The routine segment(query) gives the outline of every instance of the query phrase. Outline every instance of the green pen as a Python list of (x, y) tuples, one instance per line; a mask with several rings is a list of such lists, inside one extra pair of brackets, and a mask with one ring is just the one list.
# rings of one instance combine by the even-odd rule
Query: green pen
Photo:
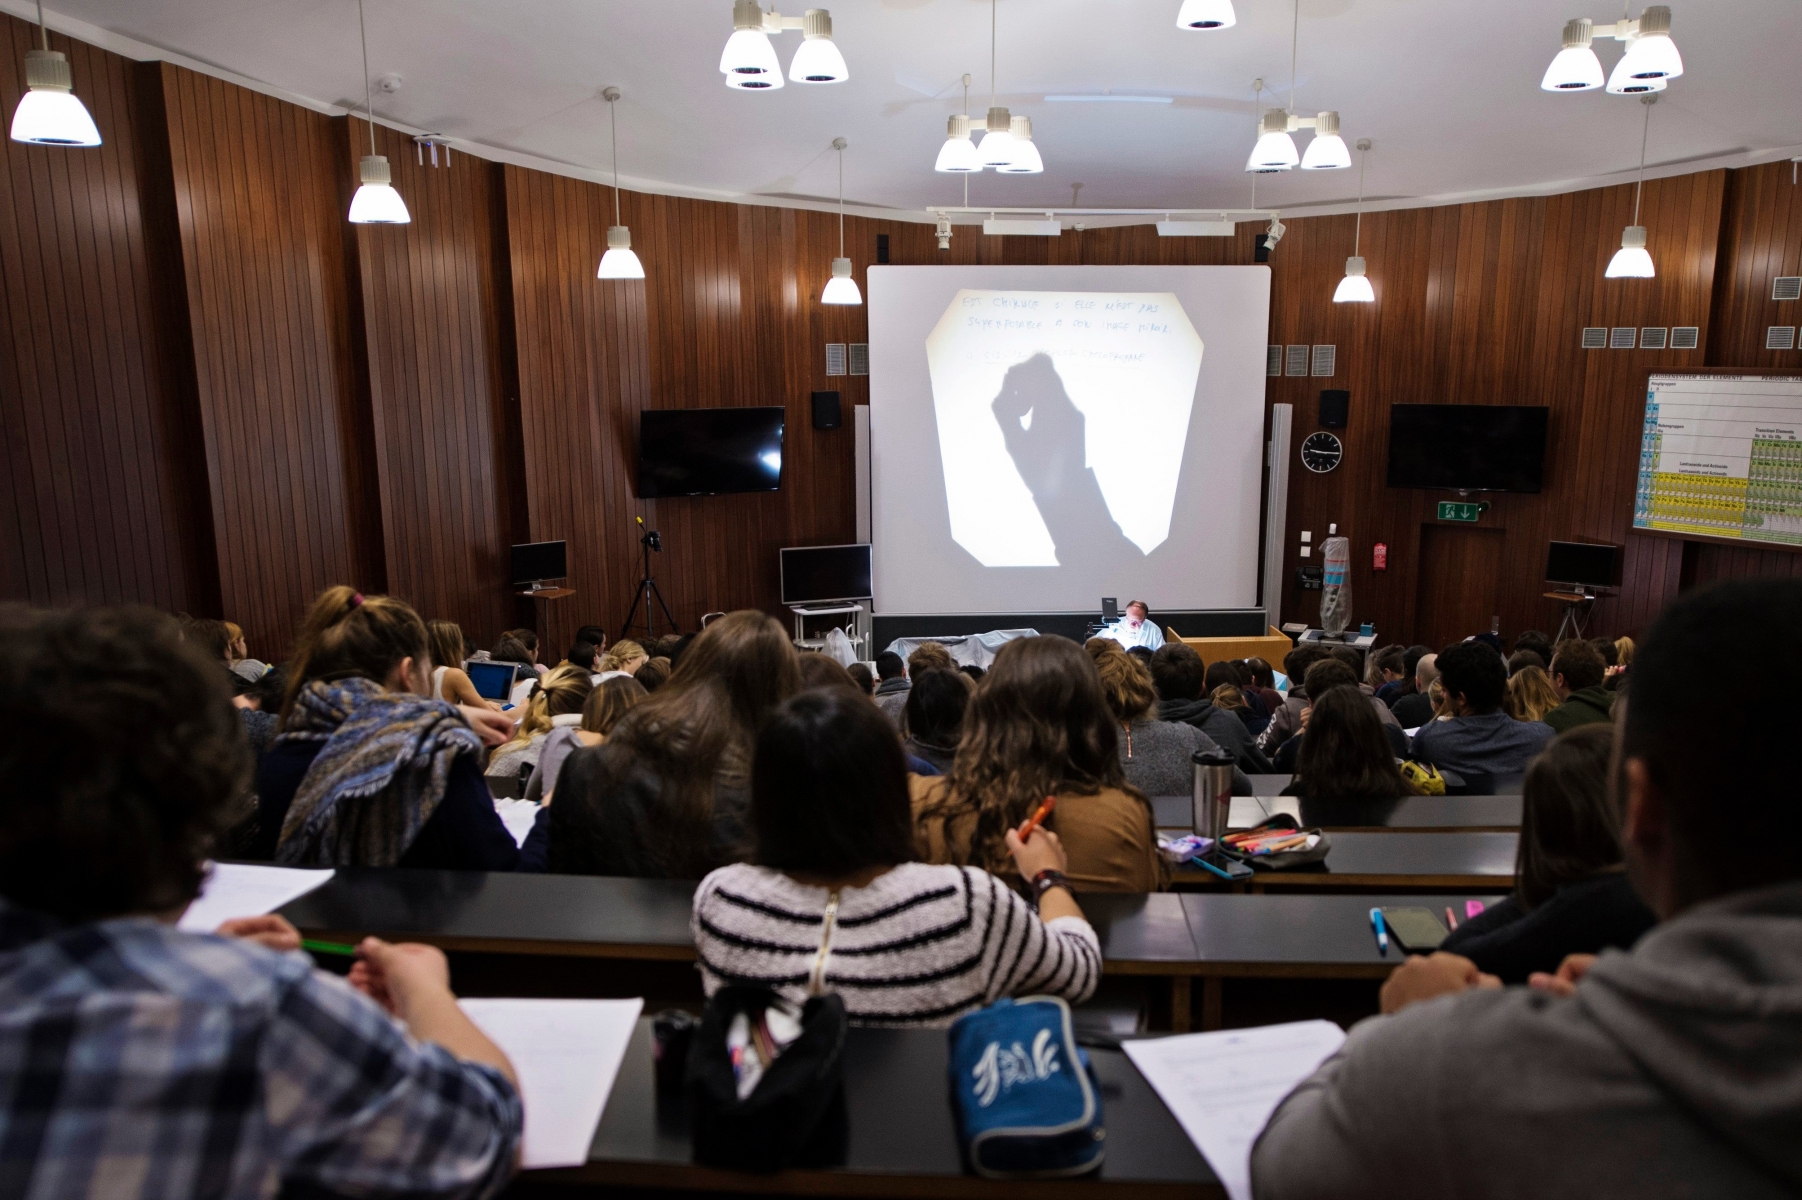
[(316, 953), (348, 957), (356, 957), (360, 951), (354, 946), (338, 943), (306, 939), (302, 939), (301, 945), (303, 949)]

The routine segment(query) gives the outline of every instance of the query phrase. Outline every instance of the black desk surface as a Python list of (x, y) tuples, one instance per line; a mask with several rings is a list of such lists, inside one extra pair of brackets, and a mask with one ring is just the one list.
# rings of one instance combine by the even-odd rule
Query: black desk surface
[[(1486, 790), (1494, 794), (1505, 794), (1520, 795), (1525, 773), (1475, 777), (1469, 786), (1486, 785)], [(1254, 794), (1261, 796), (1279, 795), (1293, 780), (1293, 775), (1288, 773), (1249, 774)], [(1451, 772), (1447, 777), (1447, 782), (1460, 787), (1465, 786), (1465, 780)]]
[[(1503, 832), (1520, 828), (1523, 802), (1519, 795), (1482, 796), (1402, 797), (1387, 801), (1340, 801), (1305, 799), (1262, 795), (1236, 798), (1233, 828), (1247, 827), (1279, 810), (1292, 811), (1303, 826), (1339, 830), (1382, 831), (1485, 830)], [(1192, 804), (1190, 796), (1161, 796), (1151, 798), (1160, 829), (1191, 830)]]
[(1450, 905), (1460, 923), (1465, 919), (1465, 901), (1478, 898), (1491, 905), (1502, 896), (1442, 895), (1258, 895), (1190, 892), (1179, 897), (1205, 974), (1384, 977), (1407, 956), (1392, 939), (1388, 954), (1380, 954), (1368, 917), (1371, 907), (1424, 907), (1444, 921), (1444, 909)]
[[(1448, 831), (1440, 832), (1334, 832), (1325, 869), (1267, 872), (1259, 871), (1243, 883), (1255, 888), (1310, 887), (1317, 888), (1486, 887), (1501, 891), (1511, 890), (1518, 838), (1516, 833)], [(1199, 867), (1186, 865), (1177, 869), (1174, 880), (1181, 887), (1227, 885)]]
[[(429, 941), (446, 949), (543, 955), (694, 960), (689, 921), (694, 883), (593, 876), (518, 874), (382, 868), (340, 868), (326, 884), (282, 909), (282, 914), (309, 935), (349, 941), (363, 934)], [(1167, 893), (1144, 895), (1084, 895), (1079, 901), (1098, 934), (1107, 968), (1124, 967), (1124, 973), (1163, 973), (1154, 964), (1193, 961), (1194, 951), (1179, 898)]]
[(650, 1020), (641, 1018), (598, 1127), (586, 1167), (534, 1173), (533, 1178), (633, 1187), (664, 1187), (769, 1193), (927, 1197), (1144, 1196), (1148, 1194), (1222, 1195), (1211, 1170), (1155, 1093), (1120, 1051), (1087, 1047), (1101, 1086), (1108, 1149), (1099, 1176), (1077, 1180), (1000, 1183), (964, 1174), (946, 1084), (946, 1031), (850, 1029), (845, 1057), (850, 1136), (845, 1166), (757, 1176), (692, 1166), (684, 1102), (678, 1097), (659, 1102), (654, 1083)]

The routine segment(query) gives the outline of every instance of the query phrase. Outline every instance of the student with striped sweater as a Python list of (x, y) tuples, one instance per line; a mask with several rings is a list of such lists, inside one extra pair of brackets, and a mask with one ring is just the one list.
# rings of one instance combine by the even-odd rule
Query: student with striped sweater
[(847, 689), (823, 689), (800, 694), (779, 707), (758, 738), (753, 764), (750, 815), (755, 844), (754, 862), (726, 866), (707, 876), (695, 894), (692, 929), (707, 993), (729, 983), (765, 984), (799, 1003), (825, 943), (824, 986), (840, 995), (852, 1020), (863, 1024), (940, 1025), (1006, 995), (1055, 994), (1077, 1003), (1091, 995), (1101, 975), (1099, 944), (1061, 873), (1068, 859), (1049, 829), (1006, 833), (1007, 846), (1023, 880), (1031, 881), (1037, 903), (1029, 903), (985, 870), (918, 862), (904, 758), (896, 733), (880, 712)]

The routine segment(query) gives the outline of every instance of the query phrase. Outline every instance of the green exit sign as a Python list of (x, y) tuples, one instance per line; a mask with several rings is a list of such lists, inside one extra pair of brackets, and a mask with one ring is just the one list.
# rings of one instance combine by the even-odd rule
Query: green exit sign
[(1473, 523), (1477, 521), (1480, 513), (1488, 505), (1475, 502), (1452, 502), (1442, 501), (1437, 503), (1437, 515), (1439, 520), (1445, 521)]

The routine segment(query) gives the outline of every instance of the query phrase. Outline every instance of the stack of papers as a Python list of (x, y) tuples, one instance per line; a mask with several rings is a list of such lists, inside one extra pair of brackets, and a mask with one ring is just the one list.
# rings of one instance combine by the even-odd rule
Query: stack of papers
[(334, 875), (333, 869), (307, 869), (231, 863), (212, 863), (198, 899), (190, 904), (178, 923), (180, 929), (187, 932), (214, 932), (223, 921), (271, 913), (322, 885)]
[(506, 1053), (520, 1082), (525, 1118), (522, 1166), (527, 1169), (577, 1166), (586, 1164), (597, 1127), (643, 1005), (643, 1000), (465, 999), (458, 1002), (473, 1022)]
[(1343, 1044), (1346, 1034), (1330, 1021), (1316, 1020), (1255, 1028), (1130, 1041), (1124, 1044), (1125, 1051), (1209, 1163), (1232, 1200), (1250, 1200), (1250, 1157), (1253, 1144), (1279, 1102)]

